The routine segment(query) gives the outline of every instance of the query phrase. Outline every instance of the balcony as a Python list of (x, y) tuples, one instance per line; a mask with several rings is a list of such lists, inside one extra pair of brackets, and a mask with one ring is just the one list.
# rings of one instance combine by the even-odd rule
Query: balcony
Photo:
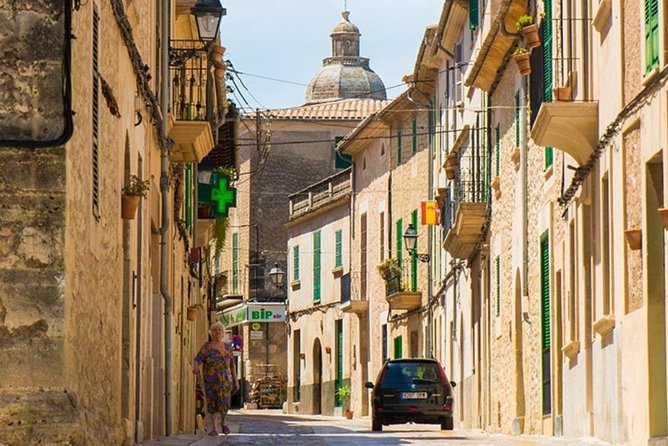
[(498, 78), (503, 71), (502, 67), (506, 62), (509, 52), (515, 45), (516, 22), (521, 15), (526, 14), (527, 8), (527, 0), (502, 0), (489, 5), (490, 9), (498, 4), (498, 8), (491, 11), (493, 15), (489, 25), (482, 28), (483, 34), (479, 37), (484, 38), (477, 54), (466, 75), (464, 84), (469, 87), (479, 88), (487, 92), (491, 91)]
[(348, 313), (353, 313), (362, 314), (367, 312), (369, 307), (369, 303), (366, 297), (366, 293), (363, 290), (363, 286), (367, 285), (362, 283), (362, 276), (360, 271), (341, 275), (341, 296), (340, 307), (341, 311)]
[(288, 225), (306, 214), (311, 217), (324, 212), (336, 206), (340, 206), (344, 202), (350, 200), (351, 186), (351, 168), (347, 168), (307, 188), (293, 194), (289, 196), (289, 212)]
[(207, 55), (200, 41), (182, 40), (173, 40), (170, 46), (170, 71), (172, 80), (171, 99), (171, 113), (169, 117), (169, 136), (175, 143), (172, 150), (172, 160), (178, 162), (199, 162), (214, 148), (214, 140), (210, 121), (213, 115), (214, 97), (213, 78), (209, 79), (209, 75)]
[(486, 222), (489, 196), (489, 170), (485, 148), (469, 148), (459, 153), (458, 168), (455, 179), (452, 186), (451, 195), (444, 205), (445, 214), (442, 220), (446, 234), (442, 247), (455, 258), (462, 259), (468, 259), (474, 252), (481, 236)]
[(598, 142), (598, 102), (584, 102), (556, 101), (554, 102), (543, 102), (541, 106), (531, 131), (531, 137), (537, 145), (557, 148), (567, 153), (582, 167), (587, 162), (592, 153), (595, 146)]
[(384, 277), (386, 292), (386, 299), (391, 310), (412, 310), (421, 306), (422, 300), (422, 292), (420, 291), (411, 289), (410, 284), (411, 280), (410, 259), (404, 259), (403, 264), (401, 268), (401, 272), (389, 277)]

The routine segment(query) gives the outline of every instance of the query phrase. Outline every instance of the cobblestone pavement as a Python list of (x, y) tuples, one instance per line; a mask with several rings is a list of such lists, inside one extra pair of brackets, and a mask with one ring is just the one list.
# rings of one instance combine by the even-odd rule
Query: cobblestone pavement
[(610, 446), (610, 444), (593, 439), (579, 438), (531, 436), (510, 436), (487, 434), (480, 431), (457, 429), (445, 432), (441, 431), (437, 425), (402, 425), (384, 426), (383, 432), (372, 432), (370, 428), (370, 419), (366, 417), (349, 420), (340, 417), (297, 415), (285, 415), (277, 410), (241, 410), (228, 413), (228, 422), (231, 432), (228, 436), (211, 437), (204, 433), (192, 434), (183, 434), (143, 443), (147, 446), (248, 446), (252, 445), (281, 446), (397, 446), (415, 445), (424, 446), (442, 445), (451, 446)]

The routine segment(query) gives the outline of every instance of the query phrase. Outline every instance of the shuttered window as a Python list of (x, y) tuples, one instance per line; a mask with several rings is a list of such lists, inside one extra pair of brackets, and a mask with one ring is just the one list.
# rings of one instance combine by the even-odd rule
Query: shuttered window
[(412, 120), (412, 153), (415, 154), (417, 153), (417, 119), (414, 117)]
[(659, 0), (645, 0), (645, 50), (646, 72), (648, 72), (659, 65)]
[(343, 244), (342, 235), (342, 230), (337, 230), (335, 233), (335, 267), (341, 267), (343, 263), (342, 258), (342, 242)]
[(320, 231), (313, 232), (313, 301), (318, 303), (321, 299), (321, 235)]
[(549, 260), (550, 256), (549, 245), (549, 237), (547, 232), (541, 236), (540, 245), (541, 311), (541, 334), (542, 356), (542, 375), (543, 395), (542, 402), (543, 414), (547, 414), (551, 413), (551, 347), (550, 337), (551, 333), (550, 320), (550, 267)]
[(100, 18), (97, 4), (93, 4), (92, 42), (92, 142), (92, 209), (93, 215), (98, 221), (100, 217), (99, 196), (99, 98), (99, 28)]
[(360, 296), (362, 300), (366, 300), (367, 296), (368, 263), (367, 254), (367, 214), (363, 213), (360, 218), (360, 243), (359, 247), (360, 251)]
[[(552, 21), (552, 0), (544, 0), (545, 16), (541, 27), (542, 35), (543, 65), (543, 88), (544, 86), (543, 98), (544, 102), (552, 102), (553, 74), (553, 65), (552, 42), (553, 38)], [(553, 147), (546, 147), (544, 153), (544, 169), (547, 170), (553, 163)]]
[(293, 281), (299, 281), (300, 279), (300, 263), (299, 246), (297, 245), (293, 247)]
[(479, 0), (469, 0), (469, 25), (471, 30), (475, 30), (479, 24)]
[[(411, 256), (411, 291), (417, 291), (418, 273), (418, 260), (416, 255), (418, 250), (416, 244), (415, 250)], [(418, 227), (418, 210), (413, 210), (411, 214), (411, 222), (416, 231)], [(403, 240), (403, 234), (401, 234), (402, 238)]]
[(394, 359), (398, 359), (402, 358), (403, 354), (402, 349), (403, 351), (403, 343), (402, 336), (398, 336), (394, 338), (393, 352), (394, 358)]
[(384, 212), (381, 212), (379, 218), (379, 258), (381, 262), (385, 259), (385, 225)]

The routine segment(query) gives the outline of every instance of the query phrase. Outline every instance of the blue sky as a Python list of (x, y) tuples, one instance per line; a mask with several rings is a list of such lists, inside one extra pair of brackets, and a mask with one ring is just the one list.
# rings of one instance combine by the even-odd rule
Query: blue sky
[[(225, 55), (239, 72), (248, 73), (239, 75), (247, 89), (238, 84), (239, 91), (253, 108), (280, 108), (301, 105), (304, 101), (306, 86), (322, 67), (322, 59), (331, 55), (330, 31), (341, 19), (341, 12), (344, 8), (344, 0), (221, 0), (228, 13), (221, 22), (221, 42), (227, 49)], [(361, 56), (370, 58), (370, 66), (382, 79), (387, 89), (388, 98), (395, 98), (405, 87), (388, 88), (401, 83), (402, 76), (412, 72), (420, 42), (424, 34), (425, 27), (438, 21), (443, 0), (346, 0), (351, 22), (359, 27), (361, 34)], [(238, 106), (248, 107), (238, 93), (230, 96)], [(279, 79), (285, 82), (264, 79), (258, 76)]]

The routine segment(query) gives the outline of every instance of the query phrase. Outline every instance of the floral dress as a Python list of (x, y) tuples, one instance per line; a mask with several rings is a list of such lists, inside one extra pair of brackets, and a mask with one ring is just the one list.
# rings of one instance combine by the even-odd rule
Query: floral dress
[(233, 358), (231, 349), (226, 345), (222, 352), (215, 348), (214, 349), (209, 341), (201, 349), (195, 358), (196, 363), (203, 364), (203, 375), (206, 398), (207, 412), (211, 414), (218, 412), (222, 414), (226, 414), (230, 406), (232, 383), (232, 378), (231, 367), (233, 367)]

